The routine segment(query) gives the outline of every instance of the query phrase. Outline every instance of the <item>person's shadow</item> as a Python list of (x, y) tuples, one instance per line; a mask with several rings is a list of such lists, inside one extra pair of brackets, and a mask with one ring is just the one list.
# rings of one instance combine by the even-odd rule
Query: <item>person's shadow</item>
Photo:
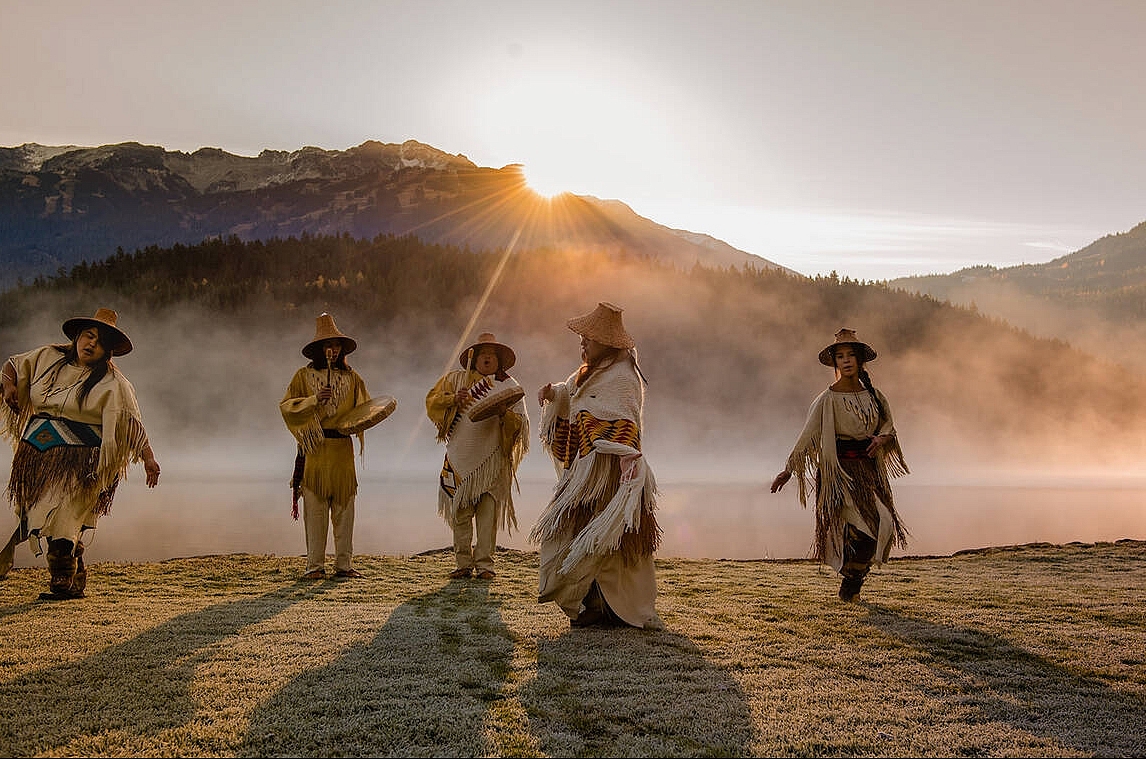
[(247, 736), (235, 750), (239, 756), (307, 756), (322, 755), (365, 756), (429, 755), (487, 756), (502, 753), (491, 745), (486, 728), (491, 706), (506, 698), (504, 690), (512, 666), (514, 641), (501, 616), (499, 600), (485, 583), (453, 582), (437, 591), (411, 599), (394, 610), (372, 641), (347, 648), (333, 664), (305, 671), (281, 689), (251, 716)]
[(949, 695), (955, 707), (979, 709), (985, 721), (1007, 723), (1021, 731), (1053, 740), (1061, 746), (1095, 756), (1140, 756), (1146, 747), (1146, 701), (1140, 696), (1116, 690), (1098, 678), (1079, 675), (1000, 638), (971, 627), (941, 624), (908, 616), (876, 604), (868, 604), (867, 624), (918, 649), (943, 681), (962, 681), (963, 685)]
[(669, 631), (647, 632), (629, 628), (571, 629), (555, 639), (540, 641), (536, 678), (522, 689), (521, 699), (544, 756), (750, 756), (755, 735), (746, 695), (736, 679), (706, 659), (702, 650), (688, 637)]
[[(271, 618), (293, 605), (326, 592), (328, 585), (293, 585), (266, 594), (222, 603), (174, 617), (130, 639), (77, 661), (35, 670), (0, 684), (0, 756), (84, 753), (84, 741), (100, 741), (102, 736), (115, 735), (116, 750), (128, 756), (141, 750), (132, 744), (133, 735), (150, 740), (160, 732), (185, 726), (196, 718), (199, 708), (189, 691), (199, 667), (212, 662), (217, 644), (241, 633), (244, 628)], [(42, 629), (42, 635), (84, 635), (84, 628), (70, 629), (66, 614), (55, 616), (55, 629)], [(96, 752), (102, 747), (94, 744), (87, 750)]]

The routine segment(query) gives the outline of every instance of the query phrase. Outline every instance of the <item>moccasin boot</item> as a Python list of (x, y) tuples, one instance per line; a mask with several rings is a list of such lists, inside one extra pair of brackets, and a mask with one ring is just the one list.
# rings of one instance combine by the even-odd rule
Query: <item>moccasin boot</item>
[[(72, 540), (48, 540), (48, 587), (50, 592), (39, 597), (60, 598), (84, 598), (84, 588), (87, 584), (87, 571), (85, 570), (78, 590), (73, 586), (80, 567), (80, 561), (77, 555), (72, 555)], [(82, 546), (76, 552), (79, 556), (83, 556), (84, 550)]]

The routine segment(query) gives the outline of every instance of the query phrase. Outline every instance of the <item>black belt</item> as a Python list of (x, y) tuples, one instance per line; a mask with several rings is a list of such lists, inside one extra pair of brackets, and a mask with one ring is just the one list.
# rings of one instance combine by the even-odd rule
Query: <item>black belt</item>
[(858, 440), (842, 438), (836, 438), (837, 457), (842, 458), (868, 458), (867, 450), (871, 443), (871, 439)]
[(323, 434), (325, 438), (349, 438), (350, 436), (342, 433), (334, 429), (323, 428)]

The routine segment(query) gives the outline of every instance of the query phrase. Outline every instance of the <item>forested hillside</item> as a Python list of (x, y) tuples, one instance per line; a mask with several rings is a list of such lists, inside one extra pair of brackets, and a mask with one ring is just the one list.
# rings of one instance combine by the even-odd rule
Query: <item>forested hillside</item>
[(1042, 336), (1056, 336), (1140, 372), (1146, 369), (1146, 222), (1124, 233), (1107, 235), (1075, 252), (1044, 263), (1008, 267), (976, 266), (943, 275), (908, 277), (892, 281), (893, 286), (966, 305), (974, 305), (980, 310)]
[[(686, 271), (643, 258), (542, 250), (511, 254), (475, 253), (405, 237), (301, 237), (260, 242), (219, 239), (197, 245), (142, 249), (18, 287), (0, 295), (0, 350), (8, 354), (58, 337), (62, 319), (105, 305), (117, 309), (138, 350), (121, 361), (155, 416), (176, 427), (183, 444), (209, 440), (222, 426), (243, 435), (282, 425), (272, 413), (291, 370), (302, 362), (298, 349), (312, 338), (316, 314), (328, 310), (361, 345), (352, 362), (369, 376), (373, 390), (396, 395), (407, 413), (415, 413), (440, 370), (456, 361), (455, 345), (487, 329), (515, 347), (519, 358), (515, 374), (528, 389), (565, 377), (577, 363), (577, 340), (564, 323), (606, 299), (623, 306), (626, 325), (636, 339), (648, 385), (648, 444), (670, 449), (684, 461), (751, 461), (771, 471), (799, 432), (808, 403), (834, 377), (815, 357), (841, 325), (855, 329), (880, 352), (870, 371), (892, 402), (905, 447), (919, 457), (990, 462), (1105, 462), (1134, 456), (1143, 442), (1145, 385), (1140, 378), (1059, 341), (1038, 339), (995, 319), (921, 295), (835, 277), (804, 278), (773, 270), (692, 268)], [(505, 266), (468, 335), (462, 334), (501, 263)]]

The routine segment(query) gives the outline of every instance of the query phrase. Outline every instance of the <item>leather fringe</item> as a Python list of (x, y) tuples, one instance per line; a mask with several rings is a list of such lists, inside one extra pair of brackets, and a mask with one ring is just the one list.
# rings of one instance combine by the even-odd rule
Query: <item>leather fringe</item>
[[(100, 448), (59, 446), (41, 452), (27, 442), (21, 442), (17, 447), (13, 458), (7, 495), (19, 514), (40, 501), (50, 487), (62, 487), (68, 492), (90, 492), (93, 497), (100, 489), (97, 471), (100, 458)], [(110, 509), (110, 498), (104, 509), (103, 513)]]
[[(880, 518), (876, 498), (886, 507), (892, 519), (893, 545), (900, 548), (906, 547), (907, 533), (894, 506), (892, 493), (887, 478), (876, 459), (865, 458), (839, 460), (845, 476), (842, 485), (873, 534), (878, 534)], [(816, 522), (812, 558), (823, 562), (828, 554), (828, 545), (835, 545), (842, 556), (845, 525), (842, 516), (845, 501), (843, 497), (819, 493), (821, 482), (817, 472)]]
[[(558, 485), (550, 509), (543, 515), (530, 533), (530, 542), (537, 543), (568, 531), (573, 535), (581, 535), (592, 520), (605, 509), (620, 488), (620, 459), (613, 455), (599, 455), (595, 452), (577, 462), (587, 468), (586, 474), (580, 477), (573, 476)], [(625, 563), (630, 565), (641, 558), (653, 555), (660, 547), (662, 532), (656, 518), (656, 491), (655, 482), (643, 488), (640, 510), (633, 530), (626, 530), (621, 536), (618, 549)]]

